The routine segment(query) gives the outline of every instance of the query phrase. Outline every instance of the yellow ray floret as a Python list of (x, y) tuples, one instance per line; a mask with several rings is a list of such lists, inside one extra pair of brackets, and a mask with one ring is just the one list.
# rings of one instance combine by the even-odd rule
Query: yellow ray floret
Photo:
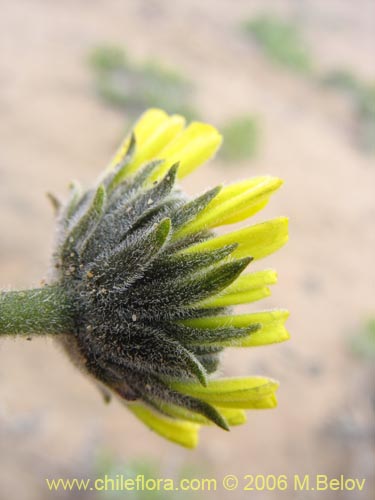
[[(182, 130), (185, 124), (184, 118), (178, 115), (173, 115), (164, 122), (144, 140), (144, 143), (137, 149), (135, 157), (127, 171), (128, 175), (129, 175), (136, 171), (141, 166), (147, 162), (157, 158), (162, 157), (162, 151)], [(136, 130), (135, 132), (135, 137), (137, 141)]]
[[(168, 115), (164, 111), (157, 109), (149, 109), (142, 115), (136, 123), (133, 129), (133, 132), (137, 139), (138, 146), (137, 149), (141, 150), (143, 145), (151, 134), (155, 134), (159, 127), (163, 127), (168, 121)], [(112, 169), (122, 162), (127, 154), (130, 142), (130, 136), (127, 136), (120, 145), (109, 165), (107, 171)]]
[(202, 301), (194, 304), (194, 306), (204, 307), (227, 307), (236, 305), (245, 304), (257, 301), (267, 297), (271, 295), (271, 290), (267, 287), (261, 287), (254, 289), (250, 289), (246, 291), (229, 294), (224, 293), (213, 298)]
[(127, 406), (131, 412), (153, 431), (167, 439), (188, 448), (195, 448), (198, 443), (198, 431), (200, 426), (198, 424), (186, 421), (169, 418), (155, 413), (151, 410), (140, 404), (132, 404)]
[(222, 137), (214, 127), (205, 123), (193, 122), (180, 134), (161, 151), (161, 157), (166, 162), (152, 175), (151, 180), (155, 180), (161, 178), (175, 162), (180, 162), (178, 177), (182, 178), (189, 174), (202, 164), (211, 158), (216, 152), (220, 146), (222, 141)]
[(269, 177), (259, 177), (237, 183), (223, 188), (219, 193), (201, 213), (192, 221), (180, 229), (173, 237), (178, 238), (205, 229), (209, 229), (223, 225), (236, 223), (245, 219), (253, 215), (260, 210), (267, 204), (272, 193), (276, 191), (282, 184), (282, 180), (267, 176)]
[(285, 217), (279, 217), (266, 222), (255, 225), (213, 238), (191, 246), (187, 249), (182, 251), (184, 253), (190, 253), (213, 250), (236, 242), (238, 246), (231, 255), (235, 258), (241, 258), (250, 256), (256, 259), (262, 258), (274, 252), (284, 245), (288, 239), (288, 219)]
[[(172, 417), (182, 420), (202, 425), (213, 425), (213, 421), (209, 420), (202, 415), (194, 412), (182, 407), (164, 402), (159, 404), (160, 410)], [(245, 412), (241, 409), (233, 408), (218, 408), (217, 409), (227, 422), (229, 426), (235, 426), (244, 424), (246, 421), (246, 416)]]
[[(181, 179), (214, 155), (222, 142), (221, 136), (213, 126), (204, 123), (194, 122), (184, 129), (185, 123), (184, 118), (178, 115), (167, 115), (164, 111), (157, 109), (151, 109), (144, 113), (132, 130), (136, 140), (136, 149), (132, 159), (122, 174), (123, 179), (134, 173), (147, 162), (154, 160), (164, 160), (161, 164), (152, 174), (149, 180), (150, 182), (160, 179), (174, 163), (180, 162), (178, 175)], [(109, 170), (122, 163), (128, 151), (130, 140), (129, 136), (123, 141), (109, 166)]]
[(219, 406), (222, 408), (247, 409), (274, 408), (277, 404), (275, 393), (279, 385), (275, 380), (263, 377), (244, 377), (242, 378), (231, 378), (215, 380), (209, 382), (207, 387), (203, 388), (199, 384), (188, 382), (175, 382), (171, 385), (176, 389), (192, 396), (197, 397), (211, 404)]
[(282, 342), (289, 339), (289, 334), (284, 325), (286, 320), (289, 316), (288, 310), (273, 310), (239, 315), (215, 316), (209, 317), (195, 318), (181, 321), (181, 323), (194, 328), (217, 328), (230, 326), (240, 328), (247, 328), (252, 325), (256, 324), (260, 324), (261, 328), (245, 337), (238, 339), (227, 341), (218, 341), (217, 345), (231, 347), (250, 347)]
[(224, 307), (253, 302), (269, 296), (271, 292), (268, 286), (277, 282), (277, 273), (273, 270), (265, 270), (240, 276), (229, 286), (222, 292), (215, 297), (199, 302), (199, 307)]

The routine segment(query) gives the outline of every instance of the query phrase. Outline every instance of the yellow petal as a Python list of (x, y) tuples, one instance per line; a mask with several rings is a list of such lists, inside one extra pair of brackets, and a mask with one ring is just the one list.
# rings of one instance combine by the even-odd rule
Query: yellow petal
[(271, 409), (277, 407), (277, 398), (275, 394), (271, 394), (270, 396), (249, 402), (247, 407), (245, 408), (248, 409)]
[(196, 306), (205, 308), (212, 307), (225, 307), (249, 303), (257, 301), (270, 296), (272, 291), (267, 287), (260, 287), (260, 288), (229, 294), (224, 293), (213, 298), (208, 299), (194, 304)]
[(255, 324), (261, 324), (261, 328), (245, 337), (238, 339), (232, 339), (228, 342), (220, 341), (216, 345), (234, 347), (250, 347), (282, 342), (289, 339), (289, 334), (284, 325), (285, 321), (289, 316), (289, 312), (285, 310), (274, 310), (238, 315), (218, 316), (197, 318), (180, 321), (184, 324), (196, 328), (216, 328), (232, 326), (239, 328), (245, 328)]
[[(173, 115), (163, 122), (156, 128), (150, 132), (149, 136), (145, 138), (143, 143), (138, 147), (134, 158), (127, 169), (127, 175), (134, 173), (141, 166), (147, 162), (156, 159), (162, 159), (164, 156), (162, 152), (163, 148), (172, 141), (182, 130), (185, 124), (185, 119), (181, 116), (177, 115)], [(135, 131), (135, 136), (137, 141), (137, 136)]]
[[(165, 412), (172, 417), (185, 421), (192, 422), (196, 424), (205, 425), (213, 425), (213, 421), (209, 420), (202, 415), (189, 410), (185, 408), (170, 404), (166, 403), (160, 403), (161, 410)], [(222, 408), (216, 408), (225, 419), (230, 426), (240, 425), (246, 422), (246, 415), (244, 411), (240, 409)]]
[(188, 448), (196, 448), (198, 441), (198, 431), (200, 426), (196, 424), (179, 420), (172, 419), (161, 415), (157, 415), (152, 411), (142, 405), (132, 404), (128, 405), (128, 409), (147, 426), (158, 434), (167, 439)]
[(208, 124), (197, 122), (193, 122), (160, 152), (160, 157), (166, 161), (157, 169), (153, 173), (151, 180), (153, 181), (161, 178), (169, 169), (175, 163), (180, 162), (180, 165), (178, 174), (179, 178), (183, 178), (209, 159), (215, 154), (222, 141), (222, 137), (214, 127)]
[(234, 322), (234, 326), (246, 325), (250, 321), (253, 323), (261, 323), (261, 328), (248, 336), (237, 340), (232, 345), (239, 347), (249, 347), (282, 342), (288, 340), (290, 337), (288, 332), (285, 327), (285, 322), (289, 316), (289, 312), (286, 310), (275, 310), (271, 311), (264, 311), (236, 316)]
[(245, 219), (253, 215), (267, 204), (272, 193), (278, 189), (284, 183), (280, 179), (269, 177), (259, 177), (248, 181), (243, 181), (230, 186), (225, 187), (199, 215), (193, 221), (181, 228), (174, 236), (181, 237), (205, 229), (209, 229), (223, 225), (235, 223)]
[[(156, 129), (168, 120), (168, 115), (163, 111), (159, 109), (150, 109), (143, 113), (135, 125), (133, 131), (136, 137), (137, 143), (137, 150), (142, 147), (143, 144), (149, 135)], [(121, 163), (125, 156), (130, 142), (130, 136), (127, 136), (123, 141), (117, 151), (110, 163), (107, 170), (110, 170)]]
[(236, 183), (231, 184), (222, 189), (218, 195), (213, 199), (209, 205), (210, 209), (216, 209), (221, 205), (240, 195), (261, 185), (270, 177), (267, 176), (263, 176), (259, 177), (254, 177), (240, 181)]
[(164, 123), (168, 121), (170, 117), (166, 112), (160, 109), (155, 108), (151, 108), (143, 113), (140, 117), (135, 125), (134, 129), (134, 133), (139, 141), (140, 147), (145, 142), (151, 133)]
[(193, 253), (211, 250), (235, 243), (239, 244), (232, 254), (233, 258), (239, 258), (251, 256), (255, 259), (260, 259), (274, 252), (284, 245), (288, 239), (288, 219), (285, 217), (279, 217), (263, 223), (252, 226), (204, 241), (204, 242), (193, 245), (182, 252), (185, 253)]
[(234, 305), (249, 303), (269, 296), (271, 292), (267, 285), (276, 283), (277, 279), (277, 275), (275, 271), (271, 270), (262, 271), (243, 275), (238, 278), (220, 294), (215, 297), (207, 299), (199, 303), (199, 307), (224, 307)]
[(251, 289), (255, 289), (267, 285), (275, 284), (277, 281), (277, 272), (271, 269), (268, 269), (239, 276), (230, 286), (225, 289), (225, 292), (228, 293), (243, 292)]
[[(179, 135), (185, 124), (185, 120), (182, 116), (176, 115), (169, 116), (161, 110), (150, 110), (144, 114), (136, 125), (133, 132), (136, 140), (136, 146), (134, 155), (131, 161), (123, 171), (120, 178), (116, 182), (120, 182), (127, 177), (135, 173), (141, 166), (150, 161), (163, 158), (161, 151)], [(130, 139), (131, 138), (127, 137), (112, 161), (110, 168), (112, 168), (122, 161), (126, 154)]]
[(176, 382), (172, 384), (175, 389), (201, 399), (209, 403), (222, 408), (226, 407), (231, 408), (248, 409), (274, 406), (276, 402), (274, 394), (277, 389), (279, 384), (274, 380), (263, 377), (245, 377), (243, 378), (232, 378), (210, 381), (207, 387), (203, 388), (197, 384), (185, 382)]
[(231, 345), (235, 347), (252, 347), (270, 344), (283, 342), (289, 340), (290, 336), (282, 321), (273, 321), (275, 322), (266, 323), (262, 324), (261, 329), (253, 333), (255, 334), (242, 338), (238, 343), (237, 341)]
[(241, 409), (227, 408), (219, 407), (217, 406), (216, 408), (225, 419), (230, 426), (235, 426), (244, 424), (247, 420), (245, 411)]
[[(136, 150), (132, 161), (124, 173), (124, 178), (133, 173), (144, 163), (156, 159), (166, 160), (153, 173), (150, 178), (150, 182), (161, 179), (174, 163), (180, 162), (179, 179), (185, 176), (214, 155), (222, 142), (222, 137), (214, 127), (208, 124), (197, 122), (193, 122), (183, 130), (185, 122), (184, 118), (178, 115), (168, 116), (164, 111), (157, 109), (150, 109), (143, 114), (135, 125), (133, 132), (136, 139)], [(127, 152), (130, 142), (130, 135), (122, 143), (111, 162), (107, 170), (113, 169), (117, 165), (122, 162)]]
[[(277, 407), (277, 400), (276, 395), (270, 392), (270, 394), (262, 396), (256, 399), (250, 398), (246, 400), (235, 401), (235, 400), (223, 402), (219, 402), (223, 407), (227, 406), (225, 407), (232, 409), (241, 409), (245, 410), (260, 409), (269, 409)], [(271, 388), (266, 389), (271, 391)]]
[(257, 177), (252, 177), (248, 179), (245, 179), (229, 185), (225, 187), (224, 193), (221, 193), (220, 197), (216, 197), (212, 203), (213, 207), (219, 206), (221, 204), (242, 193), (255, 187), (265, 181), (269, 177), (265, 176), (259, 176)]

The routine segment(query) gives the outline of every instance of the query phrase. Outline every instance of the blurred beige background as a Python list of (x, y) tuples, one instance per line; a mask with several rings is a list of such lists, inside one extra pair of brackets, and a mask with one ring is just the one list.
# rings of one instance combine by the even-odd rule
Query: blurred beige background
[(200, 192), (210, 185), (255, 175), (270, 174), (285, 178), (285, 185), (256, 220), (285, 214), (291, 218), (290, 243), (256, 267), (276, 267), (280, 279), (270, 298), (253, 308), (287, 307), (292, 312), (288, 324), (292, 338), (288, 343), (242, 352), (230, 350), (224, 354), (223, 374), (265, 374), (281, 380), (278, 410), (248, 413), (248, 424), (227, 434), (215, 428), (203, 429), (198, 449), (188, 452), (154, 435), (116, 402), (105, 406), (92, 384), (74, 369), (50, 340), (16, 341), (5, 339), (0, 342), (0, 499), (41, 500), (52, 498), (86, 498), (83, 493), (48, 493), (43, 480), (47, 477), (92, 477), (99, 468), (100, 456), (107, 455), (123, 474), (132, 460), (158, 462), (161, 477), (175, 476), (191, 466), (203, 476), (220, 478), (226, 474), (325, 474), (367, 478), (364, 492), (224, 492), (191, 494), (188, 498), (331, 499), (370, 499), (374, 488), (374, 407), (375, 401), (373, 361), (352, 349), (368, 318), (375, 316), (375, 226), (375, 158), (356, 143), (352, 104), (344, 94), (320, 85), (312, 75), (300, 75), (272, 62), (238, 27), (245, 20), (266, 12), (297, 23), (312, 53), (319, 75), (335, 67), (349, 67), (362, 81), (375, 82), (375, 3), (370, 0), (314, 0), (307, 1), (232, 0), (140, 0), (65, 0), (0, 0), (0, 287), (34, 287), (46, 273), (53, 240), (53, 216), (44, 193), (51, 191), (65, 196), (67, 183), (74, 177), (88, 184), (101, 171), (121, 138), (129, 119), (127, 112), (108, 105), (96, 95), (93, 73), (87, 62), (89, 52), (102, 43), (123, 47), (133, 60), (159, 59), (194, 82), (194, 105), (202, 119), (220, 125), (235, 116), (248, 113), (259, 117), (261, 138), (257, 157), (227, 164), (220, 158), (203, 167), (183, 184), (190, 193)]

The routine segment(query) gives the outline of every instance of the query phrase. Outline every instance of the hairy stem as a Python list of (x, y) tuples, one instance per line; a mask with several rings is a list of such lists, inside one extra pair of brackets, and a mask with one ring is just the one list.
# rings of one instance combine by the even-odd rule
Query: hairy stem
[(42, 288), (18, 291), (6, 291), (0, 292), (0, 335), (27, 335), (34, 334), (43, 335), (50, 334), (69, 333), (73, 327), (73, 308), (72, 301), (61, 287), (53, 286), (46, 286)]

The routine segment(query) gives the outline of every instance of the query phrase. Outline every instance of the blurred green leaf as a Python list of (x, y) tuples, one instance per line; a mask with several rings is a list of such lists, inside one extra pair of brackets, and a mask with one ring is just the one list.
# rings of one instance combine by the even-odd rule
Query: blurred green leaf
[(89, 59), (89, 63), (92, 68), (96, 71), (105, 72), (118, 69), (127, 65), (127, 57), (125, 51), (119, 47), (115, 46), (107, 45), (102, 45), (104, 46), (99, 46), (90, 54)]
[(354, 354), (363, 359), (374, 360), (375, 358), (375, 318), (370, 318), (367, 322), (362, 328), (356, 336), (352, 337), (350, 344), (351, 349)]
[(363, 88), (358, 97), (357, 108), (357, 114), (358, 116), (360, 137), (364, 150), (371, 154), (375, 154), (375, 84), (373, 84)]
[(169, 113), (181, 113), (189, 119), (198, 117), (198, 113), (193, 109), (191, 101), (193, 86), (189, 79), (172, 69), (165, 66), (156, 60), (139, 64), (131, 60), (122, 48), (114, 46), (107, 46), (103, 45), (94, 49), (89, 58), (89, 63), (94, 75), (94, 82), (97, 93), (106, 103), (132, 115), (136, 115), (151, 107), (161, 107)]
[(224, 161), (238, 161), (255, 158), (259, 148), (260, 133), (258, 121), (254, 116), (249, 115), (237, 116), (220, 128), (223, 135), (223, 144), (219, 154)]
[(312, 60), (307, 46), (302, 38), (297, 26), (290, 22), (285, 21), (277, 17), (270, 14), (263, 14), (246, 21), (243, 25), (244, 32), (253, 37), (268, 57), (275, 62), (281, 65), (302, 73), (309, 73), (312, 67)]
[(324, 75), (321, 79), (322, 84), (344, 93), (351, 101), (357, 126), (358, 141), (364, 151), (371, 154), (375, 153), (375, 84), (367, 84), (362, 82), (352, 71), (342, 68), (333, 70)]
[(359, 90), (360, 84), (355, 74), (351, 71), (347, 69), (343, 68), (338, 68), (329, 71), (321, 77), (321, 82), (324, 86), (349, 93), (351, 95), (355, 94)]

